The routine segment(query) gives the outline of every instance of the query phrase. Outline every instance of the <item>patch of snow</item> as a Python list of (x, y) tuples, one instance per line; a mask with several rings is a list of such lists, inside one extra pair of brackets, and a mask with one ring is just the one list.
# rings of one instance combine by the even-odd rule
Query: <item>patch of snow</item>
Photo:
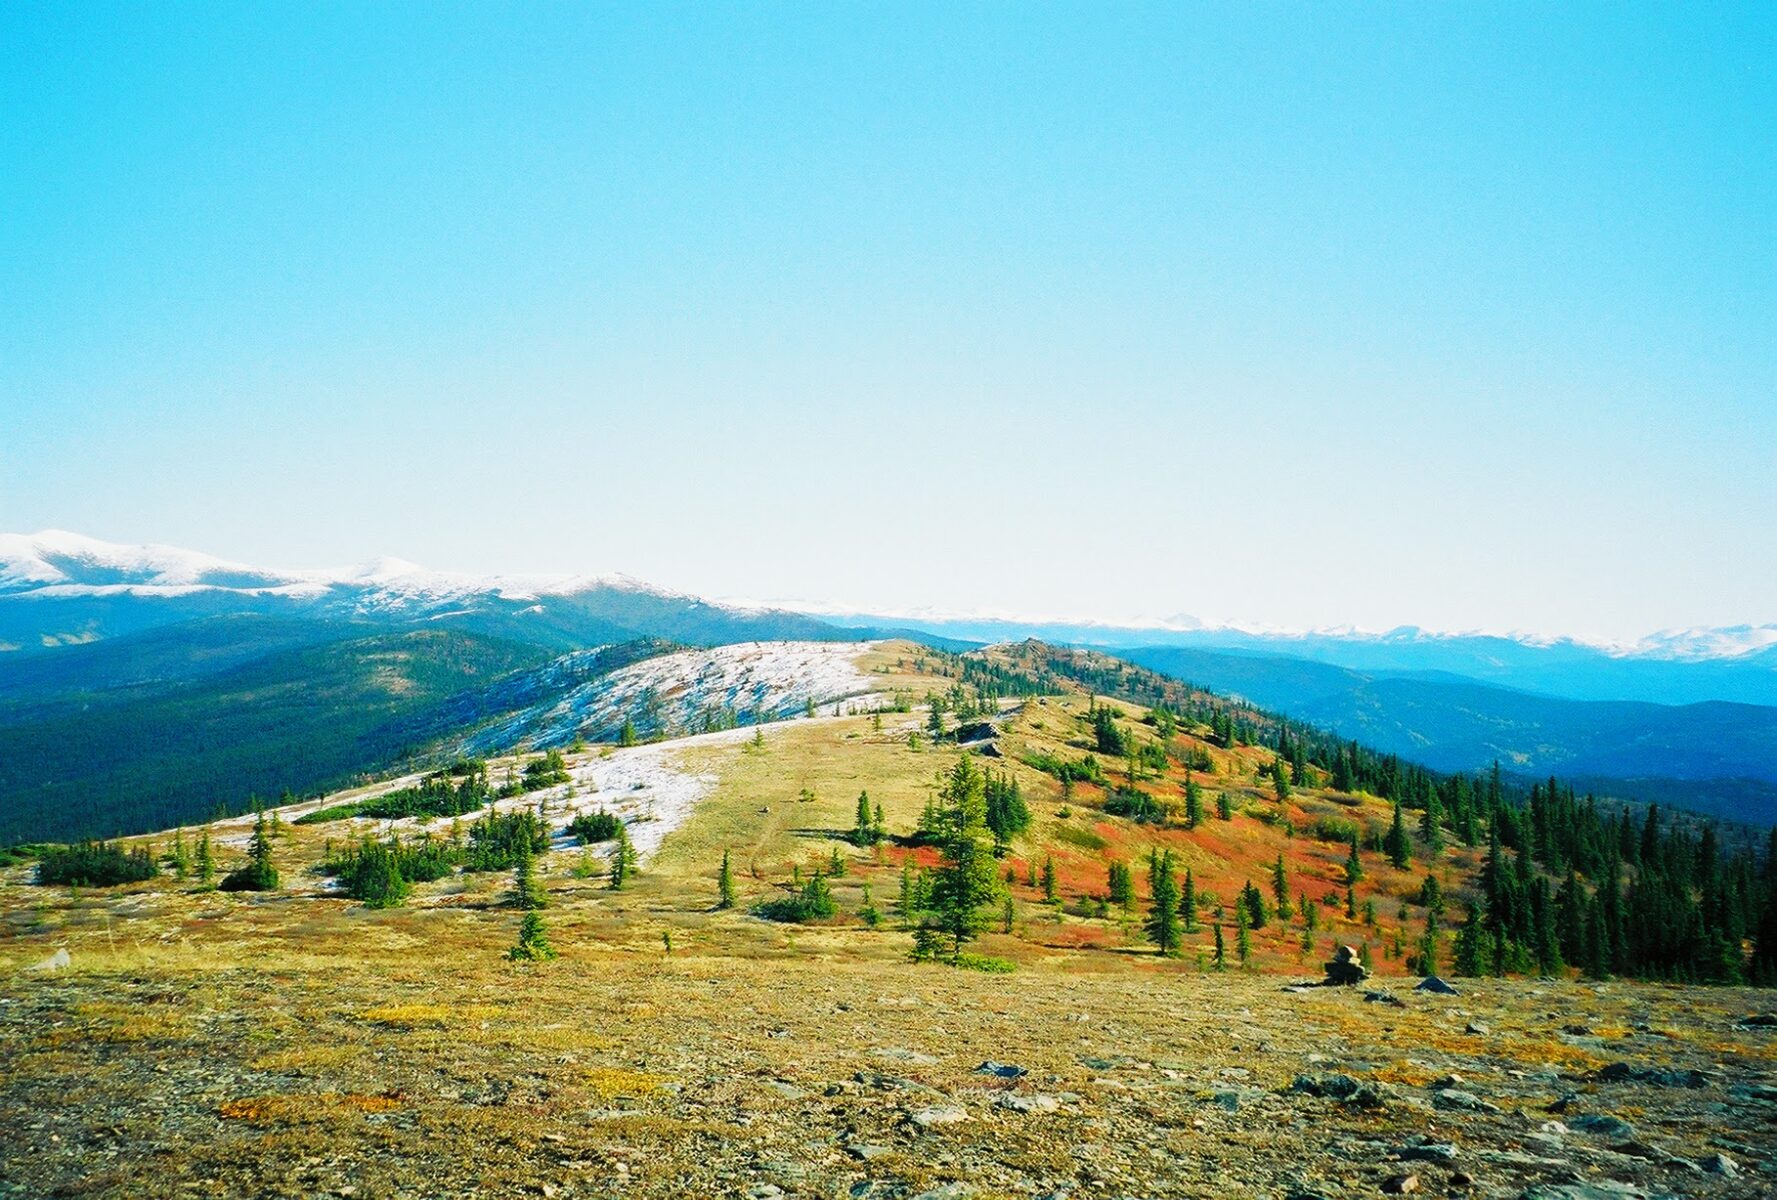
[(717, 713), (753, 724), (784, 719), (805, 711), (811, 702), (824, 711), (839, 711), (848, 702), (864, 703), (877, 695), (873, 678), (859, 669), (856, 660), (875, 643), (782, 641), (733, 644), (712, 649), (680, 651), (643, 660), (583, 683), (560, 697), (525, 710), (474, 735), (468, 750), (480, 754), (506, 749), (525, 739), (538, 749), (564, 745), (579, 737), (609, 737), (627, 720), (634, 720), (641, 734), (690, 732)]
[[(573, 850), (578, 844), (565, 827), (579, 814), (604, 810), (624, 820), (641, 862), (646, 862), (714, 789), (716, 775), (686, 771), (679, 761), (687, 750), (748, 741), (756, 730), (744, 727), (634, 747), (611, 749), (566, 756), (570, 782), (495, 801), (491, 810), (504, 813), (544, 807), (552, 838), (552, 850)], [(436, 836), (448, 835), (454, 819), (465, 829), (488, 808), (457, 818), (444, 817), (387, 819), (364, 817), (343, 818), (336, 825), (356, 837), (368, 832), (380, 836), (397, 833), (407, 840), (429, 830)], [(421, 775), (410, 776), (277, 809), (281, 818), (288, 823), (312, 811), (353, 800), (367, 799), (419, 783)], [(248, 843), (254, 819), (250, 814), (212, 823), (212, 843), (243, 850)], [(490, 765), (490, 777), (496, 785), (505, 778), (502, 763)]]

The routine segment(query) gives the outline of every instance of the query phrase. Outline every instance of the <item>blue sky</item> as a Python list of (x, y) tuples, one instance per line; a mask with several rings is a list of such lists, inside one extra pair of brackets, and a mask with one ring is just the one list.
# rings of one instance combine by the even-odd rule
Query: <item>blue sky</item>
[(1777, 18), (1767, 6), (826, 6), (9, 5), (0, 22), (0, 527), (168, 542), (262, 563), (317, 566), (389, 554), (463, 570), (618, 570), (707, 594), (1114, 618), (1181, 613), (1291, 625), (1404, 623), (1625, 636), (1664, 626), (1777, 621)]

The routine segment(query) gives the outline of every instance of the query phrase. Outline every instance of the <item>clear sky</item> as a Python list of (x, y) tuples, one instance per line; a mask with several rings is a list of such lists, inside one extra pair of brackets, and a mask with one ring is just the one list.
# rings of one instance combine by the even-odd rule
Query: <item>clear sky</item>
[(1777, 17), (1770, 5), (815, 5), (0, 5), (0, 529), (62, 528), (292, 567), (394, 555), (458, 570), (618, 570), (709, 595), (1114, 618), (1181, 613), (1291, 625), (1477, 627), (1624, 636), (1664, 626), (1777, 621)]

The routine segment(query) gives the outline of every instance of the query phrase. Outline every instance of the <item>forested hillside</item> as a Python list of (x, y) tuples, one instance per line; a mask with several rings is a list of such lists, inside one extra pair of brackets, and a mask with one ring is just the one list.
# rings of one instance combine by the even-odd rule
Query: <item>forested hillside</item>
[(273, 652), (248, 663), (173, 684), (135, 683), (34, 709), (14, 699), (0, 728), (0, 842), (103, 836), (207, 819), (222, 811), (241, 812), (253, 794), (272, 798), (287, 790), (300, 794), (340, 785), (367, 771), (383, 769), (422, 747), (428, 719), (454, 697), (549, 659), (548, 650), (454, 631), (430, 630), (379, 635)]

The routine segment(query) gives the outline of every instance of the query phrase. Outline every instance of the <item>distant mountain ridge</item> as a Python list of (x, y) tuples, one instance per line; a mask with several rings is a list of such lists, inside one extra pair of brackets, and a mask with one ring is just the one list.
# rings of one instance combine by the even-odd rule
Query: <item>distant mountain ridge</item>
[(1480, 682), (1578, 700), (1637, 700), (1661, 704), (1682, 704), (1713, 700), (1777, 706), (1777, 624), (1665, 631), (1627, 643), (1594, 643), (1576, 639), (1482, 633), (1441, 633), (1408, 626), (1380, 633), (1351, 630), (1273, 632), (1191, 624), (1182, 618), (1154, 625), (1122, 625), (1073, 621), (1024, 621), (996, 618), (890, 616), (850, 613), (828, 617), (843, 623), (886, 624), (962, 640), (989, 643), (1032, 637), (1055, 643), (1091, 646), (1114, 652), (1140, 647), (1161, 647), (1285, 657), (1366, 672), (1405, 673), (1443, 672)]
[[(1029, 638), (1102, 650), (1437, 768), (1476, 771), (1497, 758), (1513, 773), (1582, 776), (1607, 795), (1651, 796), (1750, 821), (1777, 821), (1777, 644), (1768, 625), (1658, 636), (1633, 651), (1565, 641), (1431, 634), (1418, 630), (1277, 635), (1213, 628), (1130, 628), (1088, 623), (1029, 625), (997, 620), (821, 617), (786, 609), (720, 604), (617, 575), (477, 576), (436, 572), (396, 559), (334, 570), (267, 570), (169, 546), (125, 546), (55, 531), (33, 535), (0, 535), (0, 730), (14, 754), (10, 786), (31, 792), (39, 809), (65, 795), (29, 760), (58, 739), (95, 751), (88, 726), (127, 730), (126, 711), (156, 728), (173, 712), (236, 729), (236, 714), (210, 699), (236, 696), (243, 679), (293, 684), (299, 671), (314, 670), (336, 705), (384, 705), (365, 664), (389, 661), (379, 637), (400, 637), (398, 659), (431, 681), (360, 734), (375, 751), (340, 761), (339, 772), (541, 706), (532, 734), (546, 730), (569, 685), (670, 648), (788, 641), (837, 643), (906, 636), (949, 649)], [(609, 721), (596, 687), (562, 711)], [(511, 679), (489, 678), (493, 663), (507, 664)], [(453, 635), (441, 640), (407, 638), (430, 631)]]
[(344, 622), (391, 628), (441, 621), (469, 631), (567, 650), (652, 635), (688, 644), (780, 639), (843, 639), (857, 636), (807, 614), (719, 605), (620, 575), (477, 576), (431, 571), (394, 558), (351, 569), (288, 571), (260, 569), (169, 546), (125, 546), (58, 531), (30, 535), (0, 535), (0, 652), (29, 653), (218, 616), (254, 615), (288, 620)]

